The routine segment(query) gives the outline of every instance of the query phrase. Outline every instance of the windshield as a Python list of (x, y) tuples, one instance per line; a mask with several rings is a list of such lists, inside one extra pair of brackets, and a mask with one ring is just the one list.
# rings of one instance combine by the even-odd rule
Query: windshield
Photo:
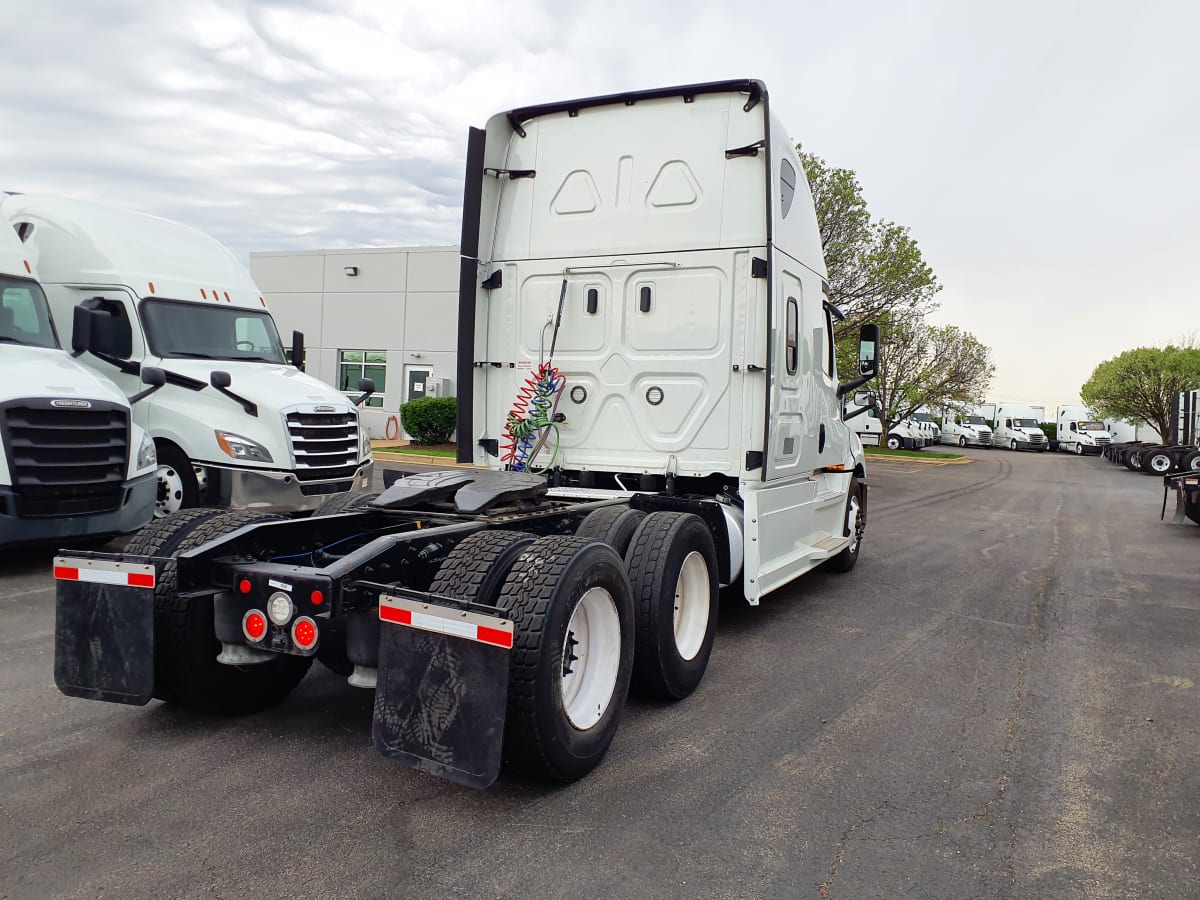
[(45, 296), (40, 286), (33, 281), (0, 275), (0, 344), (19, 344), (49, 348), (59, 348)]
[(1037, 428), (1038, 424), (1037, 420), (1033, 418), (1014, 418), (1013, 423), (1014, 427), (1021, 428)]
[(917, 421), (924, 422), (933, 422), (935, 421), (931, 414), (921, 413), (915, 413), (912, 418)]
[(142, 319), (152, 351), (160, 357), (258, 361), (285, 364), (285, 358), (276, 327), (268, 312), (234, 307), (199, 304), (157, 299), (146, 299), (141, 306)]
[(987, 424), (986, 420), (981, 416), (974, 415), (964, 418), (964, 424), (976, 425), (978, 426)]
[(1087, 421), (1083, 422), (1079, 422), (1077, 427), (1079, 431), (1104, 431), (1105, 429), (1103, 423), (1091, 421)]

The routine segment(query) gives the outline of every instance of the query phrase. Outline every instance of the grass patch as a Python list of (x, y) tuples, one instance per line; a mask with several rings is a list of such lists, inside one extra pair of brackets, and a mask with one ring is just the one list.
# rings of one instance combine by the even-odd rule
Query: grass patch
[(455, 459), (458, 451), (438, 448), (439, 447), (405, 446), (403, 447), (389, 447), (385, 448), (379, 447), (373, 449), (374, 454), (389, 454), (412, 455), (441, 457)]
[(868, 455), (919, 458), (964, 459), (961, 454), (956, 454), (925, 450), (893, 450), (872, 446), (864, 446), (864, 453)]

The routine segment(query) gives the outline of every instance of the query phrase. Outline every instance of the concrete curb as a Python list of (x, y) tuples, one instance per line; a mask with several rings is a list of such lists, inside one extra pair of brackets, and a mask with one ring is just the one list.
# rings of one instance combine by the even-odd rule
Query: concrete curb
[(925, 458), (914, 456), (894, 456), (879, 454), (864, 454), (867, 460), (877, 462), (886, 460), (901, 463), (914, 463), (922, 465), (950, 465), (969, 464), (975, 462), (973, 458), (964, 456), (956, 459), (949, 459), (933, 457)]

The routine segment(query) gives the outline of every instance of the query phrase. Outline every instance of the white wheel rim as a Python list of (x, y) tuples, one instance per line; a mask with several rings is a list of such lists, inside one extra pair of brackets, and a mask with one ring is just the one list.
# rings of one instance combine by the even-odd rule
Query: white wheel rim
[(207, 489), (208, 483), (208, 472), (204, 466), (193, 466), (193, 472), (196, 479), (198, 489), (201, 494)]
[(162, 517), (181, 509), (183, 504), (183, 479), (174, 467), (167, 465), (160, 465), (157, 471), (158, 489), (158, 498), (156, 502), (155, 517)]
[(561, 691), (564, 709), (571, 724), (579, 730), (586, 730), (596, 725), (610, 705), (616, 685), (621, 656), (621, 636), (619, 615), (613, 596), (604, 588), (592, 587), (581, 596), (571, 615), (563, 650)]
[(1171, 461), (1168, 457), (1162, 456), (1155, 456), (1150, 461), (1150, 468), (1156, 473), (1161, 474), (1168, 471), (1171, 467)]
[(1075, 446), (1075, 451), (1077, 455), (1082, 455), (1083, 451), (1082, 445), (1077, 443)]
[(701, 553), (693, 550), (684, 560), (676, 585), (674, 595), (673, 622), (674, 636), (677, 650), (683, 660), (692, 660), (697, 656), (703, 644), (708, 625), (711, 587), (708, 567)]
[(960, 437), (959, 442), (959, 446), (961, 447), (965, 447), (967, 443), (967, 441), (965, 437)]

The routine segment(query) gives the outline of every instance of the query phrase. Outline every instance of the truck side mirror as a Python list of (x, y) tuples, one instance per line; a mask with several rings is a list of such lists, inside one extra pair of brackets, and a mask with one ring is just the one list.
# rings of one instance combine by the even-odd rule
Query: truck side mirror
[(219, 390), (228, 388), (231, 384), (231, 376), (227, 371), (215, 370), (210, 373), (210, 384)]
[(863, 376), (874, 377), (878, 371), (879, 327), (874, 324), (864, 324), (860, 330), (860, 334), (858, 358), (859, 362), (859, 374)]
[(305, 349), (304, 334), (297, 330), (293, 330), (292, 335), (291, 353), (292, 357), (292, 365), (300, 371), (305, 371)]
[(87, 352), (111, 354), (111, 316), (100, 309), (82, 303), (74, 308), (71, 343), (73, 353), (77, 356)]
[(166, 372), (160, 368), (148, 366), (143, 366), (140, 371), (141, 380), (148, 388), (129, 397), (129, 402), (133, 404), (143, 399), (158, 390), (166, 384)]
[(354, 400), (354, 406), (360, 406), (374, 393), (376, 388), (374, 380), (370, 378), (362, 377), (358, 383), (358, 388), (362, 395)]

